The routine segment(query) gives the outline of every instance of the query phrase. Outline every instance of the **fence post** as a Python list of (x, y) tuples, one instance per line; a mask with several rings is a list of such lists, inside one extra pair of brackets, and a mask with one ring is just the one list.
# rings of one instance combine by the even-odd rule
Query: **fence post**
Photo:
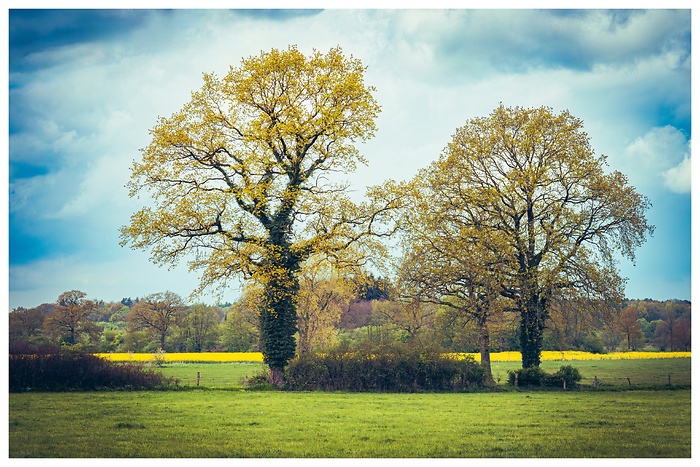
[(594, 375), (594, 388), (597, 388), (599, 384), (599, 382), (597, 376), (598, 375)]
[(196, 380), (196, 386), (199, 386), (200, 382), (200, 373), (198, 370)]

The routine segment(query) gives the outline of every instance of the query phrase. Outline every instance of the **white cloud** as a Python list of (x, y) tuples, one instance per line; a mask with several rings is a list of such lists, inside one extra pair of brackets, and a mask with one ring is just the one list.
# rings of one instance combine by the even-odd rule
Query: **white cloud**
[(633, 184), (642, 185), (644, 190), (652, 190), (661, 185), (672, 191), (680, 193), (687, 193), (690, 189), (690, 142), (680, 130), (669, 125), (662, 127), (652, 128), (642, 136), (637, 138), (624, 149), (624, 172), (628, 174)]
[[(90, 215), (92, 222), (97, 221), (96, 216), (102, 217), (107, 216), (113, 220), (120, 213), (126, 214), (124, 208), (126, 201), (126, 190), (123, 182), (128, 178), (129, 168), (119, 157), (104, 156), (97, 159), (85, 173), (79, 186), (78, 193), (73, 197), (67, 200), (60, 210), (50, 216), (60, 218)], [(123, 208), (119, 210), (115, 210), (116, 205)]]
[(691, 160), (689, 155), (686, 155), (681, 163), (674, 167), (662, 173), (662, 176), (664, 180), (664, 185), (673, 192), (682, 194), (691, 192), (691, 180), (692, 176), (691, 169)]

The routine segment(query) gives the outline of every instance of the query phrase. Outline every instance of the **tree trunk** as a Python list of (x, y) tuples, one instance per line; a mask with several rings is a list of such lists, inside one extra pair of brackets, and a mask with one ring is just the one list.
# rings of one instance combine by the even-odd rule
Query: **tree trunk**
[(479, 332), (479, 339), (481, 362), (481, 366), (486, 372), (484, 382), (487, 386), (491, 386), (495, 384), (492, 374), (489, 345), (490, 347), (490, 337), (487, 325), (485, 314), (482, 314), (477, 321)]
[(281, 387), (284, 382), (284, 369), (270, 367), (270, 374), (269, 383), (278, 388)]
[(542, 339), (544, 327), (545, 316), (545, 300), (536, 295), (529, 298), (521, 307), (520, 340), (520, 344), (522, 356), (522, 368), (528, 368), (540, 365), (540, 357), (542, 346)]
[(282, 254), (275, 261), (271, 261), (269, 265), (269, 275), (265, 279), (264, 290), (260, 308), (260, 318), (261, 348), (265, 364), (269, 365), (271, 372), (271, 383), (281, 387), (283, 380), (283, 373), (288, 361), (294, 357), (296, 348), (296, 340), (294, 335), (297, 331), (296, 296), (299, 286), (296, 274), (298, 263), (289, 259), (289, 255)]

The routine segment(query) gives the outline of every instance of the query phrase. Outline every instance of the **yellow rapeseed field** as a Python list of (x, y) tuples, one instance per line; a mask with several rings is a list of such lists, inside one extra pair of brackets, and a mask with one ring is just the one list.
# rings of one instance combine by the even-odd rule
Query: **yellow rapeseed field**
[(113, 361), (126, 362), (153, 362), (158, 360), (162, 360), (166, 362), (210, 362), (215, 363), (238, 362), (263, 362), (263, 357), (261, 352), (206, 352), (172, 353), (161, 352), (157, 353), (98, 353), (97, 356), (103, 358)]
[[(153, 362), (160, 360), (167, 362), (210, 362), (215, 363), (238, 362), (263, 362), (262, 352), (233, 352), (169, 353), (162, 353), (100, 353), (95, 355), (112, 361)], [(601, 360), (644, 359), (679, 358), (691, 358), (691, 352), (640, 352), (636, 351), (601, 354), (579, 351), (542, 351), (541, 356), (541, 361), (568, 361)], [(521, 353), (516, 351), (508, 352), (497, 352), (491, 353), (491, 362), (521, 362)], [(469, 355), (473, 357), (476, 361), (480, 361), (480, 353), (458, 353), (452, 355), (462, 357)]]
[[(597, 360), (649, 359), (678, 358), (691, 358), (691, 352), (642, 352), (638, 351), (622, 352), (614, 352), (603, 354), (580, 351), (542, 351), (541, 356), (541, 361), (574, 361)], [(492, 362), (517, 362), (521, 361), (521, 354), (517, 351), (510, 351), (508, 352), (495, 352), (490, 355)], [(477, 361), (481, 360), (479, 353), (462, 353), (457, 355), (463, 356), (470, 355)]]

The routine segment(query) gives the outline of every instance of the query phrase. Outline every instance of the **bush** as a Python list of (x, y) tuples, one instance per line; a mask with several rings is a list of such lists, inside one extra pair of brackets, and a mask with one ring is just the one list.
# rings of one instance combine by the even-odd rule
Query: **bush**
[(535, 367), (525, 368), (513, 371), (508, 371), (508, 380), (510, 385), (515, 385), (515, 377), (517, 374), (519, 387), (537, 387), (541, 386), (548, 387), (562, 387), (565, 380), (567, 388), (575, 388), (581, 379), (580, 371), (570, 365), (566, 365), (561, 367), (556, 373), (550, 375), (539, 367)]
[(165, 378), (161, 373), (146, 369), (142, 366), (129, 363), (114, 363), (87, 353), (63, 350), (54, 353), (36, 354), (11, 354), (9, 358), (9, 388), (11, 392), (40, 391), (94, 390), (103, 389), (151, 389), (174, 383), (173, 379)]
[(517, 375), (518, 382), (517, 385), (522, 387), (541, 386), (546, 385), (548, 375), (540, 367), (536, 366), (534, 367), (524, 368), (513, 371), (508, 371), (508, 380), (510, 385), (515, 385), (515, 376)]
[(347, 347), (341, 347), (326, 353), (306, 353), (291, 361), (285, 373), (285, 388), (293, 390), (335, 390), (400, 392), (465, 390), (476, 386), (482, 386), (484, 382), (484, 370), (471, 358), (460, 360), (445, 356), (441, 351), (435, 348), (413, 347), (397, 344), (372, 345), (368, 344), (352, 350)]
[(244, 387), (249, 390), (275, 390), (278, 388), (269, 382), (270, 374), (269, 369), (265, 368), (254, 375), (249, 379), (245, 377), (242, 382)]
[(570, 365), (566, 365), (561, 367), (556, 373), (550, 376), (549, 381), (550, 385), (553, 386), (563, 387), (563, 383), (566, 382), (566, 388), (575, 388), (578, 384), (582, 378), (578, 369)]

